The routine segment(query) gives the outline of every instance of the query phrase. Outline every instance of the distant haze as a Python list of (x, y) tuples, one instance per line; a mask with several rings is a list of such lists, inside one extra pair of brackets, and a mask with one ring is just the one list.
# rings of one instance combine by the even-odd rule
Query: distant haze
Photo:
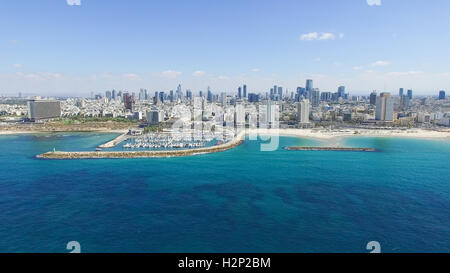
[(294, 92), (297, 86), (305, 86), (305, 79), (314, 79), (314, 86), (323, 91), (336, 91), (339, 85), (344, 85), (351, 94), (368, 94), (373, 90), (395, 92), (401, 87), (414, 90), (415, 94), (437, 95), (440, 90), (450, 90), (450, 53), (448, 49), (450, 42), (449, 18), (450, 0), (422, 1), (396, 0), (373, 1), (361, 0), (337, 1), (333, 0), (299, 1), (239, 0), (217, 1), (200, 0), (194, 1), (177, 0), (167, 1), (105, 1), (95, 0), (73, 1), (37, 1), (15, 0), (2, 3), (0, 22), (3, 26), (0, 44), (0, 94), (17, 95), (20, 91), (24, 94), (84, 96), (113, 89), (135, 91), (145, 88), (151, 91), (164, 91), (175, 90), (178, 84), (195, 92), (211, 87), (212, 92), (236, 92), (238, 86), (247, 83), (249, 92), (268, 92), (271, 86), (277, 85)]

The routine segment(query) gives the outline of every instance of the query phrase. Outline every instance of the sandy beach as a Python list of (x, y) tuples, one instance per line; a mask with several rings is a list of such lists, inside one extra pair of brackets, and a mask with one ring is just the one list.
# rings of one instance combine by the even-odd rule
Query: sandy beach
[(250, 129), (247, 134), (272, 135), (295, 136), (305, 138), (311, 138), (323, 140), (330, 140), (336, 138), (352, 136), (382, 137), (418, 138), (423, 139), (446, 139), (450, 140), (450, 131), (441, 131), (418, 129), (408, 129), (404, 130), (398, 129), (382, 129), (378, 130), (374, 129), (344, 129), (340, 130), (312, 129)]

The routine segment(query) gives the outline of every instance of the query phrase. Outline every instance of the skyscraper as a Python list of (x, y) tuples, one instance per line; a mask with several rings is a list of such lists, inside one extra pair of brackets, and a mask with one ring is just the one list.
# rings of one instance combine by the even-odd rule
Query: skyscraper
[(111, 100), (112, 97), (111, 92), (112, 91), (106, 91), (105, 95), (108, 100)]
[(400, 88), (399, 91), (399, 97), (402, 97), (404, 94), (404, 88)]
[(408, 98), (411, 100), (413, 97), (413, 90), (408, 90), (407, 93)]
[(317, 89), (313, 89), (315, 90), (311, 91), (311, 103), (313, 107), (315, 107), (319, 106), (320, 100), (320, 91)]
[(344, 98), (345, 96), (345, 86), (339, 86), (338, 89), (338, 96), (336, 97), (340, 98)]
[(242, 88), (240, 87), (238, 87), (238, 98), (241, 99), (242, 97)]
[(246, 98), (247, 98), (247, 87), (244, 83), (243, 88), (243, 97)]
[(306, 91), (312, 91), (313, 89), (313, 80), (311, 79), (307, 79), (306, 82)]
[(207, 92), (207, 100), (208, 102), (212, 102), (213, 100), (213, 95), (211, 91), (209, 86), (208, 85)]
[(374, 91), (370, 94), (370, 104), (372, 105), (376, 105), (377, 93), (378, 92)]
[(445, 97), (446, 95), (444, 90), (441, 90), (439, 93), (439, 99), (441, 100), (445, 100)]
[(297, 104), (297, 108), (298, 122), (302, 124), (309, 123), (310, 107), (310, 103), (308, 99), (303, 99), (302, 101)]
[(376, 120), (385, 121), (393, 121), (393, 106), (394, 106), (392, 97), (391, 97), (390, 93), (385, 92), (380, 94), (380, 96), (376, 98)]
[(123, 100), (125, 108), (126, 109), (132, 111), (133, 109), (133, 102), (134, 104), (132, 96), (128, 93), (124, 93), (123, 96)]

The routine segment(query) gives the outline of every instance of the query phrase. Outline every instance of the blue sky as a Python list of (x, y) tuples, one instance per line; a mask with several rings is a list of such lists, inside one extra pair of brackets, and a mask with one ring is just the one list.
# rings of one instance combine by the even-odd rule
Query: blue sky
[(312, 1), (286, 0), (271, 1), (263, 0), (167, 0), (163, 1), (135, 0), (12, 0), (3, 2), (0, 11), (0, 94), (15, 94), (20, 91), (26, 94), (59, 95), (85, 95), (114, 88), (135, 91), (142, 87), (152, 91), (175, 89), (178, 83), (194, 91), (205, 90), (209, 86), (216, 92), (232, 92), (245, 81), (251, 92), (265, 92), (275, 84), (294, 90), (296, 86), (304, 86), (305, 78), (312, 78), (320, 91), (335, 91), (338, 85), (345, 85), (352, 94), (367, 94), (372, 90), (397, 92), (399, 87), (411, 88), (420, 94), (436, 94), (441, 89), (450, 89), (450, 16), (450, 1), (446, 0), (316, 0)]

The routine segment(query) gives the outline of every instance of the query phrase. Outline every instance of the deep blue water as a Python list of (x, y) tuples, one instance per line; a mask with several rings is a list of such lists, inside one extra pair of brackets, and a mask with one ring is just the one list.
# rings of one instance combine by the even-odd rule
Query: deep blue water
[(365, 247), (368, 241), (380, 241), (382, 252), (450, 252), (450, 141), (358, 137), (344, 139), (342, 145), (378, 148), (379, 153), (283, 151), (283, 146), (296, 145), (320, 145), (316, 141), (282, 136), (279, 150), (272, 152), (260, 152), (260, 141), (248, 141), (235, 149), (219, 153), (182, 158), (107, 160), (37, 160), (34, 155), (54, 149), (61, 150), (91, 150), (114, 136), (106, 134), (54, 134), (42, 135), (0, 136), (0, 252), (68, 252), (65, 248), (68, 241), (79, 241), (83, 252), (367, 252)]

